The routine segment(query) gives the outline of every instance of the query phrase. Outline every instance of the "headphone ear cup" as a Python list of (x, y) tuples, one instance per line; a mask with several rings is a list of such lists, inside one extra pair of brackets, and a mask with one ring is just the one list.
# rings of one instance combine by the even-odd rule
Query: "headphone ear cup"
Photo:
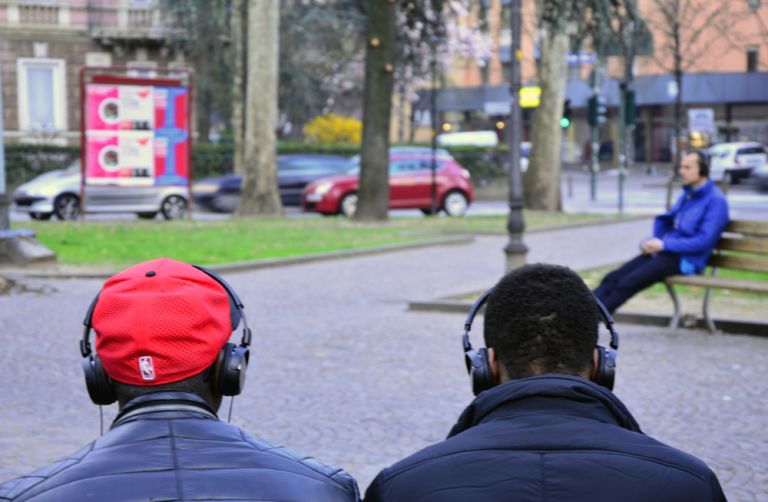
[(91, 355), (82, 359), (82, 366), (84, 373), (86, 383), (86, 387), (92, 402), (98, 405), (109, 405), (115, 402), (117, 399), (112, 380), (104, 370), (97, 355)]
[(599, 345), (596, 347), (598, 356), (597, 364), (595, 374), (593, 381), (598, 384), (612, 391), (614, 384), (616, 369), (617, 352), (611, 348), (607, 348)]
[(219, 353), (214, 370), (214, 391), (221, 395), (232, 396), (239, 395), (242, 391), (244, 387), (246, 371), (249, 358), (249, 347), (242, 345), (236, 345), (228, 342)]
[(472, 384), (472, 389), (475, 396), (482, 392), (491, 388), (494, 386), (492, 371), (488, 359), (488, 353), (486, 348), (482, 348), (478, 350), (472, 349), (465, 353), (465, 360)]

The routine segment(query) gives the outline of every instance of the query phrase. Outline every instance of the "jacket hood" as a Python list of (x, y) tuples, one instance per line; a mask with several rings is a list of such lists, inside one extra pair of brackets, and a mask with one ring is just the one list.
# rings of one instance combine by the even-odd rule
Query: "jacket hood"
[(581, 377), (556, 374), (549, 374), (507, 382), (482, 393), (464, 410), (447, 437), (456, 435), (476, 425), (497, 414), (515, 410), (525, 411), (547, 407), (542, 401), (555, 397), (558, 410), (562, 411), (570, 406), (578, 409), (578, 414), (587, 416), (603, 422), (614, 423), (628, 430), (641, 433), (639, 425), (621, 401), (609, 390)]

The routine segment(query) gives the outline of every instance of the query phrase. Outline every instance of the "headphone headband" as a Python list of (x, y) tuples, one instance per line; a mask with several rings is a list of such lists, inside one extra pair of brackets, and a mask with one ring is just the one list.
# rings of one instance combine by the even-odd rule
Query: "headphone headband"
[[(471, 344), (469, 334), (474, 318), (495, 290), (494, 286), (482, 294), (474, 303), (469, 312), (464, 324), (464, 333), (462, 339), (462, 343), (465, 356), (465, 362), (472, 381), (473, 390), (475, 395), (494, 386), (493, 378), (486, 348), (474, 349)], [(615, 374), (615, 368), (619, 345), (619, 336), (614, 327), (614, 320), (604, 304), (593, 294), (593, 298), (598, 308), (599, 314), (610, 334), (610, 341), (608, 349), (598, 344), (596, 347), (598, 351), (598, 363), (593, 381), (612, 390)]]
[[(215, 272), (200, 266), (190, 265), (202, 272), (221, 285), (227, 295), (230, 305), (230, 319), (233, 331), (241, 321), (243, 325), (242, 339), (239, 346), (229, 343), (225, 343), (211, 368), (213, 376), (213, 387), (218, 394), (233, 396), (239, 394), (244, 386), (246, 370), (249, 358), (249, 348), (252, 337), (251, 329), (248, 325), (243, 303), (228, 283)], [(87, 390), (93, 402), (100, 405), (108, 405), (117, 400), (111, 378), (104, 370), (98, 357), (90, 343), (94, 311), (99, 299), (98, 293), (88, 308), (83, 323), (84, 327), (83, 336), (79, 343), (80, 352), (83, 358), (82, 364), (85, 375)]]

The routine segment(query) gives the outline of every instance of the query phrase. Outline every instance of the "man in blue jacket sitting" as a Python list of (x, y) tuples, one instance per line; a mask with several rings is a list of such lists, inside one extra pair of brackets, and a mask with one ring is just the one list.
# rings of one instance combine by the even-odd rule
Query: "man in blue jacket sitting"
[(622, 402), (609, 389), (612, 385), (618, 347), (618, 335), (613, 330), (611, 348), (597, 346), (600, 313), (612, 331), (612, 321), (607, 311), (601, 310), (588, 288), (575, 273), (564, 267), (537, 264), (521, 267), (506, 276), (472, 308), (475, 313), (486, 297), (485, 348), (474, 349), (469, 342), (473, 313), (465, 324), (464, 351), (477, 396), (461, 415), (446, 440), (426, 448), (382, 471), (367, 490), (365, 502), (398, 501), (443, 502), (488, 501), (607, 501), (640, 502), (721, 501), (726, 500), (715, 474), (699, 459), (661, 443), (642, 433), (638, 424)]
[(683, 185), (683, 193), (670, 211), (655, 218), (653, 237), (643, 240), (640, 244), (641, 254), (605, 276), (602, 282), (594, 292), (607, 308), (612, 313), (636, 293), (670, 276), (680, 274), (697, 274), (703, 271), (710, 256), (728, 222), (728, 204), (722, 192), (708, 179), (709, 169), (709, 157), (704, 151), (695, 151), (684, 155), (679, 172)]

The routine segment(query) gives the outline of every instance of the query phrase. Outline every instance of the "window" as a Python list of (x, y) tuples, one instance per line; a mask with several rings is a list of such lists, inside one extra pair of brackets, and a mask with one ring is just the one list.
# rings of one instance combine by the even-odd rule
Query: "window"
[(64, 60), (53, 59), (21, 58), (17, 60), (18, 88), (19, 129), (23, 131), (32, 131), (47, 132), (66, 129), (66, 105), (65, 64)]
[(758, 48), (753, 46), (747, 49), (747, 72), (756, 72), (758, 65)]

